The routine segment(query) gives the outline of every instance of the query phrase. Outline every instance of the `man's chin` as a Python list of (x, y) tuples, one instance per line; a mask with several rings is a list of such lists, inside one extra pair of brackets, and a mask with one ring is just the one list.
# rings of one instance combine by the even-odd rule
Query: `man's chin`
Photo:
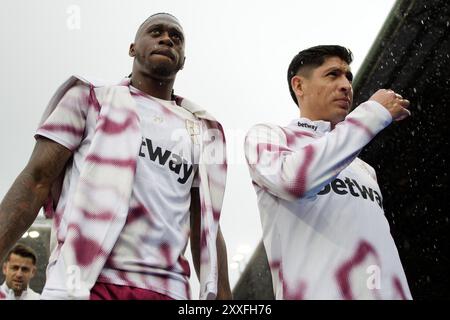
[(142, 73), (152, 78), (157, 79), (165, 80), (174, 79), (178, 70), (176, 65), (170, 58), (160, 55), (152, 55), (145, 61), (137, 57), (138, 62), (143, 66)]
[(12, 287), (12, 289), (16, 291), (20, 291), (23, 290), (23, 284), (21, 283), (19, 284), (18, 282), (17, 284), (13, 284)]
[(163, 77), (165, 78), (170, 76), (173, 74), (173, 70), (171, 67), (161, 64), (153, 69), (153, 73), (157, 76)]
[(345, 120), (345, 118), (348, 114), (348, 112), (342, 112), (342, 114), (336, 116), (329, 120), (328, 120), (332, 125), (333, 127), (337, 124)]

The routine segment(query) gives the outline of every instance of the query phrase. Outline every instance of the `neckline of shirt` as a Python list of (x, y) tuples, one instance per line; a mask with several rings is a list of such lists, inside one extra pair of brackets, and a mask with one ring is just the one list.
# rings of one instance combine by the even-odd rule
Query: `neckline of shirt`
[(300, 129), (309, 131), (314, 132), (318, 132), (325, 133), (330, 131), (331, 129), (331, 123), (327, 121), (322, 120), (318, 120), (314, 121), (307, 118), (300, 117), (295, 119), (290, 122), (289, 126), (294, 126)]
[(13, 295), (16, 299), (19, 298), (21, 298), (28, 293), (29, 286), (23, 290), (20, 297), (16, 297), (13, 289), (9, 288), (5, 281), (1, 286), (1, 289), (6, 293), (9, 295)]
[(170, 104), (170, 105), (174, 106), (178, 106), (174, 100), (166, 100), (155, 97), (146, 93), (131, 85), (129, 85), (130, 89), (131, 92), (134, 93), (138, 94), (138, 95), (148, 99), (156, 101), (160, 103)]

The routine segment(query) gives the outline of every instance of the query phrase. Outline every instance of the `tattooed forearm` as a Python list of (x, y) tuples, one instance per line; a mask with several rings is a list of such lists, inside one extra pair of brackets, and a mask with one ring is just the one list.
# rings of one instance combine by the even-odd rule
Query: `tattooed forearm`
[(31, 157), (26, 167), (17, 178), (3, 200), (0, 204), (0, 260), (30, 226), (35, 219), (40, 209), (49, 195), (51, 185), (63, 170), (68, 160), (71, 156), (72, 152), (64, 147), (54, 142), (47, 139), (39, 138)]
[(29, 227), (33, 222), (36, 217), (43, 202), (48, 194), (48, 190), (37, 185), (32, 175), (24, 170), (17, 178), (0, 205), (0, 260)]

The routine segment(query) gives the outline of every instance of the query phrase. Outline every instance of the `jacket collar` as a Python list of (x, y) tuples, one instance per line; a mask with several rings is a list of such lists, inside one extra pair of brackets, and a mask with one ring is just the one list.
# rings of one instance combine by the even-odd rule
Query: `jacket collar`
[(9, 297), (13, 297), (16, 299), (21, 299), (25, 296), (27, 295), (28, 291), (28, 285), (26, 289), (22, 291), (21, 296), (17, 297), (16, 298), (14, 290), (9, 288), (6, 283), (6, 280), (1, 286), (1, 290)]

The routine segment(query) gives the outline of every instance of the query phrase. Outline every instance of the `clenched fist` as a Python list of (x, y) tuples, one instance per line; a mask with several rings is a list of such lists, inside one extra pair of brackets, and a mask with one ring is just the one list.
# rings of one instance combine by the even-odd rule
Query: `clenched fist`
[(371, 96), (369, 100), (376, 101), (382, 105), (388, 110), (392, 117), (394, 121), (398, 121), (402, 120), (411, 115), (410, 111), (407, 109), (410, 104), (410, 102), (402, 97), (402, 96), (389, 89), (381, 89)]

